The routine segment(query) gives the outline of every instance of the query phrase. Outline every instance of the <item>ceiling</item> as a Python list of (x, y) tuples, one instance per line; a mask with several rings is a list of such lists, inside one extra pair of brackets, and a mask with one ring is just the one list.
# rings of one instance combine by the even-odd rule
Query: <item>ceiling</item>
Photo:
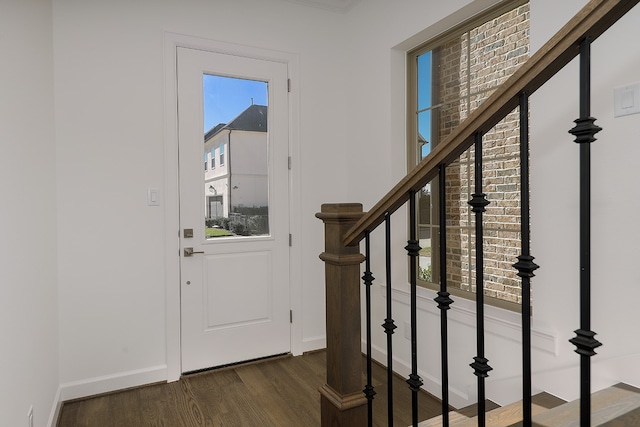
[(286, 0), (288, 1), (304, 5), (317, 7), (330, 10), (337, 12), (343, 13), (347, 11), (353, 7), (357, 3), (362, 0)]

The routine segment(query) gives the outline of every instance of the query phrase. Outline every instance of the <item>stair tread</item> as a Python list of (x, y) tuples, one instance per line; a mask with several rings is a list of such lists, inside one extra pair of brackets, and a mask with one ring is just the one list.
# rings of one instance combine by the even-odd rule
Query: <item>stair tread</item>
[[(418, 424), (419, 427), (437, 427), (442, 425), (442, 420), (443, 416), (442, 415), (429, 419)], [(457, 422), (467, 420), (470, 418), (457, 412), (449, 412), (450, 426), (456, 425)]]
[[(493, 427), (507, 427), (522, 420), (523, 416), (522, 405), (520, 401), (515, 403), (494, 409), (486, 413), (486, 425)], [(456, 412), (450, 412), (450, 427), (476, 427), (478, 422), (478, 416), (468, 417)], [(436, 427), (442, 425), (442, 415), (422, 422), (418, 425), (421, 427)], [(549, 409), (539, 405), (532, 404), (532, 413), (535, 415), (543, 412)]]
[[(611, 387), (604, 389), (592, 394), (591, 399), (592, 426), (597, 426), (602, 425), (632, 411), (640, 409), (640, 390), (633, 387), (622, 384), (618, 384)], [(534, 417), (534, 426), (539, 427), (575, 427), (579, 426), (580, 401), (576, 400), (552, 409)]]
[(544, 407), (548, 409), (554, 408), (563, 404), (567, 403), (566, 401), (558, 397), (553, 395), (546, 392), (542, 392), (532, 396), (532, 403)]
[[(630, 425), (617, 423), (623, 416), (637, 421), (640, 420), (640, 389), (621, 383), (591, 394), (591, 426), (606, 426)], [(560, 400), (552, 396), (556, 401), (551, 405), (544, 405), (532, 404), (533, 423), (534, 427), (579, 427), (580, 423), (579, 417), (580, 399), (557, 406)], [(517, 402), (489, 411), (486, 415), (486, 425), (492, 427), (507, 427), (520, 424), (522, 420), (522, 402)], [(468, 417), (456, 412), (450, 412), (450, 427), (477, 427), (477, 417)], [(419, 423), (419, 427), (436, 427), (442, 425), (442, 415)], [(550, 410), (544, 406), (554, 406)]]
[[(470, 418), (474, 417), (478, 415), (478, 402), (470, 405), (456, 410), (456, 411), (463, 415)], [(500, 407), (500, 405), (486, 398), (485, 403), (485, 412), (488, 412), (492, 410)]]
[[(496, 427), (508, 427), (523, 420), (522, 402), (516, 402), (509, 405), (495, 409), (486, 413), (485, 419), (487, 426)], [(476, 427), (478, 424), (478, 418), (477, 416), (455, 424), (456, 427)], [(548, 410), (547, 408), (532, 403), (532, 414), (534, 415), (542, 413)]]

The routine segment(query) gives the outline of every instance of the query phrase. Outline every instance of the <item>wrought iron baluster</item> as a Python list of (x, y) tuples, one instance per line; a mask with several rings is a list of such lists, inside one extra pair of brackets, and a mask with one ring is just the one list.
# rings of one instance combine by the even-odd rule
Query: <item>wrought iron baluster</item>
[(602, 129), (594, 124), (596, 119), (590, 116), (590, 50), (591, 40), (587, 37), (580, 44), (580, 118), (575, 120), (576, 126), (568, 131), (575, 136), (575, 142), (579, 144), (580, 154), (580, 328), (575, 331), (576, 336), (569, 341), (576, 346), (576, 351), (580, 356), (581, 361), (580, 376), (580, 426), (585, 427), (591, 426), (591, 373), (590, 358), (596, 354), (594, 350), (602, 344), (594, 338), (595, 332), (591, 331), (591, 262), (590, 258), (591, 236), (590, 232), (591, 220), (591, 213), (590, 209), (591, 201), (590, 188), (591, 174), (590, 169), (591, 159), (590, 144), (597, 139), (593, 136)]
[(440, 310), (441, 332), (441, 344), (442, 406), (442, 427), (449, 427), (449, 401), (448, 396), (449, 392), (448, 387), (449, 372), (448, 363), (448, 333), (447, 312), (453, 302), (447, 290), (447, 259), (446, 254), (447, 250), (446, 229), (446, 165), (442, 164), (439, 167), (439, 222), (440, 282), (440, 289), (437, 297), (433, 300), (437, 303)]
[(412, 422), (414, 427), (418, 427), (418, 393), (423, 383), (418, 374), (417, 361), (417, 279), (418, 257), (421, 249), (417, 236), (416, 201), (416, 193), (412, 191), (409, 198), (410, 226), (410, 237), (406, 248), (410, 261), (410, 311), (411, 333), (411, 357), (412, 371), (407, 382), (412, 392)]
[(366, 325), (366, 368), (367, 382), (363, 391), (367, 399), (368, 411), (368, 426), (373, 427), (373, 400), (376, 393), (372, 384), (372, 359), (371, 342), (372, 338), (371, 312), (371, 287), (373, 283), (374, 277), (371, 271), (370, 254), (370, 233), (368, 230), (365, 235), (365, 271), (362, 278), (365, 286)]
[(486, 407), (485, 379), (492, 368), (488, 365), (488, 361), (485, 357), (484, 334), (484, 280), (483, 273), (484, 269), (483, 244), (483, 214), (487, 205), (490, 203), (486, 198), (486, 194), (482, 192), (482, 134), (479, 130), (475, 135), (475, 189), (471, 199), (468, 203), (472, 206), (472, 210), (475, 214), (476, 273), (476, 327), (477, 355), (471, 365), (477, 378), (478, 402), (478, 427), (485, 427), (486, 423), (486, 419), (485, 415)]
[(534, 258), (530, 253), (530, 196), (529, 173), (529, 99), (527, 92), (523, 92), (520, 96), (520, 105), (519, 109), (520, 119), (520, 167), (521, 189), (521, 254), (518, 258), (518, 262), (512, 266), (518, 270), (517, 275), (522, 278), (522, 345), (523, 379), (523, 426), (532, 426), (532, 388), (531, 345), (531, 278), (534, 277), (533, 271), (539, 267), (533, 262)]
[(387, 365), (388, 411), (388, 426), (393, 427), (393, 356), (392, 335), (397, 327), (392, 317), (391, 267), (391, 215), (388, 211), (385, 216), (386, 275), (386, 313), (387, 317), (382, 325), (387, 336)]

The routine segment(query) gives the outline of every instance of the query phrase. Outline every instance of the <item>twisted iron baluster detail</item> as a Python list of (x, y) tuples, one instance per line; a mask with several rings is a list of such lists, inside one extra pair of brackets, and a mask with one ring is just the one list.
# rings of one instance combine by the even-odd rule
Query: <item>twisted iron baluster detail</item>
[(523, 91), (520, 95), (519, 119), (520, 131), (520, 160), (521, 224), (521, 255), (517, 257), (518, 261), (512, 266), (518, 270), (517, 275), (522, 278), (522, 360), (523, 382), (522, 386), (523, 394), (522, 404), (523, 410), (523, 426), (532, 426), (532, 379), (531, 324), (531, 280), (538, 265), (533, 262), (534, 258), (530, 253), (530, 196), (529, 173), (529, 94)]
[(417, 280), (418, 258), (420, 253), (421, 247), (417, 238), (416, 198), (416, 193), (412, 191), (409, 197), (410, 227), (410, 237), (406, 248), (410, 261), (410, 294), (411, 340), (411, 361), (412, 371), (406, 382), (412, 392), (412, 420), (413, 426), (418, 427), (418, 393), (423, 383), (418, 374), (417, 359)]
[(387, 337), (387, 398), (388, 426), (393, 427), (394, 422), (393, 419), (393, 344), (392, 335), (397, 327), (392, 317), (392, 306), (391, 265), (391, 215), (388, 211), (385, 215), (385, 242), (386, 252), (385, 256), (386, 270), (386, 317), (382, 326)]
[(590, 257), (591, 243), (591, 144), (596, 140), (595, 134), (602, 129), (594, 124), (595, 120), (590, 114), (591, 85), (590, 80), (591, 62), (590, 53), (591, 39), (587, 37), (580, 43), (580, 79), (579, 83), (580, 91), (580, 118), (575, 120), (576, 126), (568, 132), (575, 136), (575, 142), (579, 144), (580, 172), (580, 328), (575, 331), (576, 336), (569, 341), (576, 346), (576, 351), (580, 356), (580, 426), (585, 427), (591, 426), (591, 371), (590, 358), (596, 354), (594, 350), (602, 344), (593, 337), (597, 334), (591, 330), (591, 261)]
[(373, 427), (373, 400), (376, 393), (372, 384), (372, 373), (371, 328), (371, 287), (375, 279), (371, 271), (370, 254), (370, 232), (367, 231), (365, 235), (365, 271), (362, 277), (365, 287), (365, 296), (366, 300), (365, 304), (366, 308), (366, 344), (367, 352), (366, 356), (367, 382), (363, 391), (367, 399), (368, 409), (368, 426)]
[(488, 372), (492, 370), (484, 353), (485, 346), (484, 339), (484, 286), (483, 219), (483, 214), (490, 203), (486, 198), (486, 194), (482, 192), (482, 133), (478, 131), (475, 135), (475, 191), (472, 195), (472, 199), (468, 202), (475, 214), (476, 258), (476, 327), (477, 355), (470, 366), (474, 369), (474, 373), (477, 377), (478, 401), (478, 427), (485, 427), (486, 423), (485, 381), (483, 380), (488, 376)]

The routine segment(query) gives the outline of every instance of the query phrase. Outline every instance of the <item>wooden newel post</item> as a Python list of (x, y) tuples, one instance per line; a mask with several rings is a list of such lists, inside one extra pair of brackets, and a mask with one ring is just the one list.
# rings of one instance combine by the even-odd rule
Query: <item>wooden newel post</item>
[(342, 239), (345, 234), (363, 215), (362, 204), (323, 204), (320, 213), (315, 215), (325, 223), (325, 250), (319, 257), (325, 262), (326, 300), (327, 382), (320, 390), (321, 398), (321, 423), (323, 427), (335, 426), (350, 427), (365, 426), (367, 422), (367, 401), (363, 392), (362, 377), (361, 329), (360, 304), (360, 264), (364, 261), (364, 257), (359, 251), (359, 246), (343, 246)]

